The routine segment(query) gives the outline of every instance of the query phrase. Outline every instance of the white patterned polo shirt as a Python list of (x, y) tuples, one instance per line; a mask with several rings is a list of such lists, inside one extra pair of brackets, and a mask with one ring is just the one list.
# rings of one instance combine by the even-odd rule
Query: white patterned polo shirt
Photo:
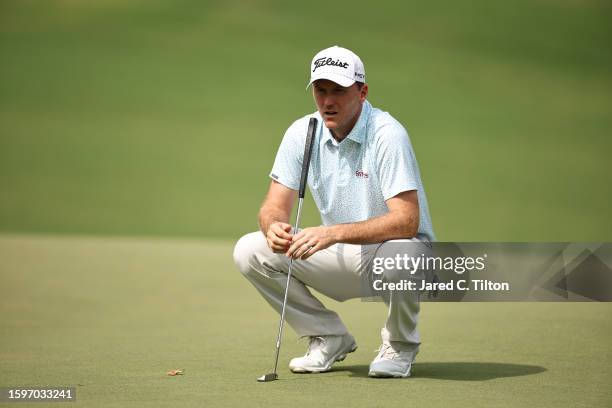
[(318, 118), (318, 127), (315, 136), (308, 179), (308, 186), (321, 215), (323, 226), (364, 221), (389, 212), (385, 201), (404, 191), (417, 190), (420, 217), (418, 233), (423, 234), (431, 241), (435, 239), (425, 192), (421, 180), (418, 164), (407, 133), (403, 126), (388, 113), (373, 107), (365, 100), (359, 119), (347, 137), (340, 142), (336, 141), (329, 130), (324, 125), (320, 114), (316, 112), (295, 121), (287, 130), (279, 147), (270, 177), (291, 189), (298, 190), (309, 118), (314, 117)]

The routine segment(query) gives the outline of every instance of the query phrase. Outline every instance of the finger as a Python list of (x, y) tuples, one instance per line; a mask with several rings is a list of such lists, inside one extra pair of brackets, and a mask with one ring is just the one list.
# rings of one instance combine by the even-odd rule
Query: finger
[(290, 234), (291, 227), (290, 225), (288, 231), (283, 225), (287, 225), (289, 224), (274, 224), (271, 229), (271, 230), (275, 235), (279, 237), (288, 240), (292, 240), (293, 236), (294, 235)]
[(279, 251), (281, 248), (282, 247), (278, 245), (273, 242), (274, 241), (267, 237), (266, 236), (266, 241), (269, 248), (274, 252), (279, 252)]
[[(284, 245), (289, 245), (289, 244), (291, 240), (291, 236), (286, 233), (280, 228), (271, 227), (268, 232), (266, 236), (266, 238), (277, 244)], [(278, 235), (281, 234), (283, 235)]]
[(279, 253), (283, 253), (287, 251), (288, 247), (288, 245), (279, 245), (275, 243), (272, 243), (272, 247), (273, 251)]
[(297, 243), (298, 242), (292, 241), (286, 253), (287, 257), (291, 257), (293, 254), (299, 247)]
[(279, 238), (271, 232), (268, 232), (265, 238), (268, 246), (272, 251), (278, 253), (278, 252), (282, 253), (286, 252), (290, 245), (290, 241), (281, 239)]
[(320, 250), (321, 249), (317, 246), (319, 245), (313, 245), (315, 246), (311, 246), (302, 256), (301, 259), (304, 260), (308, 259), (310, 257)]
[(309, 252), (310, 250), (314, 245), (313, 243), (309, 242), (305, 242), (296, 250), (293, 256), (297, 259), (302, 258), (305, 254)]
[(306, 237), (302, 237), (301, 239), (293, 241), (288, 251), (287, 252), (287, 256), (296, 258), (295, 257), (297, 252), (307, 241)]
[(272, 243), (278, 246), (285, 247), (287, 247), (288, 248), (291, 243), (291, 241), (274, 236), (275, 237), (271, 237), (271, 239)]

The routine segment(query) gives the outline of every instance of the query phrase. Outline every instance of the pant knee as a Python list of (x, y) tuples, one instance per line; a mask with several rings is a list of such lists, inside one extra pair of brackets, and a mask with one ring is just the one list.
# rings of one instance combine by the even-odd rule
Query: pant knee
[(383, 268), (382, 275), (387, 282), (401, 282), (405, 280), (420, 280), (425, 278), (425, 269), (419, 264), (420, 258), (423, 259), (431, 254), (429, 247), (425, 244), (416, 240), (410, 241), (389, 241), (380, 246), (377, 250), (375, 256), (386, 260), (388, 258), (394, 261), (389, 263), (393, 266)]
[(261, 253), (264, 251), (269, 250), (267, 246), (265, 238), (261, 232), (257, 231), (252, 233), (247, 234), (240, 238), (235, 245), (233, 253), (233, 260), (239, 271), (244, 275), (249, 274), (252, 270), (257, 261), (257, 254)]

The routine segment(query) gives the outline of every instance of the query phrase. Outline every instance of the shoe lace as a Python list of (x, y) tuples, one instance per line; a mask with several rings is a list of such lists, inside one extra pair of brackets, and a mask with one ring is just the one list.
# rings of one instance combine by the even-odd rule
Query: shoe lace
[(311, 336), (308, 348), (306, 355), (310, 355), (312, 351), (313, 351), (320, 348), (319, 347), (325, 343), (325, 338), (321, 336)]
[(377, 358), (381, 358), (392, 359), (396, 356), (399, 355), (399, 352), (392, 348), (390, 344), (382, 344), (379, 348), (374, 351), (379, 353)]

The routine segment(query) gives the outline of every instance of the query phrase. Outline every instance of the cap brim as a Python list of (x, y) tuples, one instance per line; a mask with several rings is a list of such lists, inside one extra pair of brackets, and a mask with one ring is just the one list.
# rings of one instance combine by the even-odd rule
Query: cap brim
[(345, 76), (327, 72), (322, 72), (316, 74), (312, 76), (306, 88), (308, 88), (311, 84), (317, 80), (322, 79), (326, 79), (334, 82), (344, 87), (349, 87), (355, 83), (356, 81)]

